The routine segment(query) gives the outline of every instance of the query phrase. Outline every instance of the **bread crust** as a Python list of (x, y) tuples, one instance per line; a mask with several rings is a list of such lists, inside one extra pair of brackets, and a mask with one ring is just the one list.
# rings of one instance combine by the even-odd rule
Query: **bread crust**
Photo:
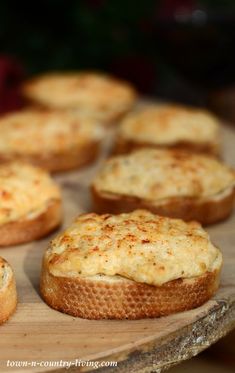
[(53, 152), (33, 154), (21, 154), (23, 153), (6, 154), (0, 153), (0, 163), (3, 163), (16, 160), (30, 163), (36, 166), (38, 166), (51, 172), (58, 172), (65, 171), (78, 168), (83, 166), (95, 160), (98, 155), (100, 146), (100, 141), (91, 141), (82, 147), (72, 148), (65, 152), (58, 153)]
[(46, 303), (51, 307), (59, 311), (78, 317), (90, 319), (135, 319), (159, 317), (191, 309), (201, 305), (213, 296), (218, 287), (219, 279), (219, 271), (207, 272), (203, 275), (196, 278), (188, 279), (179, 279), (168, 282), (160, 286), (154, 286), (129, 280), (124, 278), (117, 282), (111, 282), (104, 280), (95, 281), (88, 278), (76, 277), (63, 277), (55, 276), (50, 272), (46, 259), (44, 259), (42, 270), (40, 287), (42, 296)]
[(143, 148), (151, 148), (158, 149), (167, 148), (175, 150), (180, 150), (193, 152), (197, 153), (210, 155), (215, 157), (220, 158), (220, 148), (219, 143), (199, 143), (187, 141), (182, 141), (171, 144), (157, 144), (145, 142), (137, 142), (132, 140), (126, 139), (120, 136), (116, 140), (113, 150), (113, 154), (127, 154), (135, 150)]
[[(0, 289), (0, 325), (8, 320), (9, 318), (14, 312), (16, 308), (17, 304), (17, 297), (15, 279), (12, 271), (11, 270), (10, 275), (8, 281), (4, 288)], [(6, 261), (2, 261), (6, 263), (4, 264), (9, 267), (9, 265)]]
[(39, 215), (34, 218), (30, 219), (25, 219), (14, 221), (0, 225), (0, 247), (6, 246), (10, 246), (24, 243), (32, 241), (40, 238), (48, 234), (61, 224), (62, 216), (62, 210), (61, 201), (56, 199), (50, 201), (46, 210)]
[[(98, 118), (104, 127), (110, 128), (115, 124), (120, 124), (116, 122), (118, 122), (121, 120), (132, 110), (134, 106), (134, 101), (132, 107), (128, 108), (124, 108), (118, 111), (114, 112), (111, 113), (104, 118), (100, 119), (98, 116)], [(40, 103), (35, 102), (32, 100), (24, 98), (24, 105), (26, 109), (40, 111), (44, 112), (50, 110), (57, 110), (55, 111), (60, 112), (67, 111), (65, 110), (67, 109), (63, 108), (56, 107), (56, 109), (51, 109), (50, 106)], [(137, 98), (137, 93), (136, 95), (136, 100)]]
[(99, 191), (93, 186), (91, 188), (93, 200), (94, 211), (100, 213), (114, 213), (114, 214), (132, 211), (136, 209), (146, 209), (156, 214), (173, 218), (180, 218), (186, 221), (196, 220), (200, 222), (204, 225), (212, 224), (225, 219), (231, 214), (235, 198), (235, 188), (231, 188), (231, 192), (223, 196), (219, 199), (200, 200), (186, 197), (179, 197), (169, 198), (163, 203), (158, 205), (137, 197), (128, 196), (115, 194), (116, 193), (103, 193)]
[[(99, 110), (90, 108), (90, 112), (94, 114), (94, 109), (97, 114), (99, 119), (106, 125), (110, 125), (122, 118), (126, 114), (133, 108), (138, 97), (138, 93), (132, 85), (131, 83), (109, 76), (111, 82), (114, 82), (111, 84), (122, 84), (128, 91), (128, 97), (127, 101), (119, 107), (112, 110), (107, 110), (104, 104), (103, 112), (101, 107)], [(24, 105), (38, 110), (57, 109), (55, 110), (79, 109), (83, 107), (75, 104), (69, 105), (53, 104), (49, 102), (44, 101), (37, 97), (38, 96), (33, 93), (35, 84), (37, 85), (40, 80), (54, 75), (54, 73), (50, 73), (42, 76), (35, 77), (23, 83), (21, 87), (21, 93), (24, 99)], [(87, 73), (91, 73), (96, 75), (97, 73), (91, 71)], [(103, 74), (98, 73), (98, 76), (102, 76)], [(85, 109), (89, 109), (85, 104)]]

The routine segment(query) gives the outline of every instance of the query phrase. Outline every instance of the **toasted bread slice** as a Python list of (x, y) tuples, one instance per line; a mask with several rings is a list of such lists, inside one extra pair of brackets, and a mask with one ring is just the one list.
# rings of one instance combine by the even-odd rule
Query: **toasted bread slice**
[(20, 162), (12, 162), (0, 166), (0, 186), (1, 190), (0, 197), (0, 246), (6, 246), (24, 243), (37, 239), (47, 234), (54, 229), (60, 224), (62, 217), (61, 194), (59, 188), (46, 171), (40, 169), (28, 164)]
[(160, 217), (143, 210), (139, 210), (128, 214), (114, 215), (108, 215), (84, 214), (77, 218), (73, 225), (52, 241), (44, 256), (41, 277), (41, 294), (46, 303), (53, 308), (74, 316), (91, 319), (137, 319), (149, 317), (157, 317), (198, 307), (211, 298), (218, 288), (222, 257), (218, 249), (211, 244), (207, 233), (201, 228), (200, 224), (194, 222), (188, 223), (179, 220)]
[(51, 73), (31, 79), (23, 84), (22, 88), (22, 92), (24, 96), (31, 105), (35, 105), (42, 108), (69, 110), (78, 110), (83, 113), (91, 115), (105, 123), (110, 123), (130, 110), (135, 103), (137, 95), (134, 89), (129, 83), (119, 80), (107, 75), (99, 73), (84, 71), (85, 72), (55, 73)]
[(232, 213), (235, 196), (235, 174), (233, 170), (213, 158), (183, 151), (143, 149), (124, 156), (117, 156), (108, 160), (95, 179), (92, 185), (92, 192), (95, 211), (101, 213), (115, 213), (128, 212), (140, 208), (148, 209), (154, 213), (175, 218), (180, 218), (186, 221), (195, 220), (199, 221), (203, 224), (211, 224), (227, 218)]
[(230, 188), (227, 192), (207, 200), (201, 200), (196, 198), (174, 197), (168, 199), (158, 205), (156, 204), (141, 198), (112, 193), (108, 193), (99, 191), (93, 185), (92, 190), (94, 212), (103, 213), (112, 213), (116, 214), (133, 211), (136, 209), (146, 209), (156, 214), (157, 214), (174, 218), (180, 218), (186, 221), (196, 220), (205, 225), (213, 224), (224, 220), (230, 216), (233, 210), (235, 195), (235, 188)]
[(170, 104), (166, 105), (150, 105), (130, 114), (121, 122), (118, 132), (116, 142), (113, 153), (120, 154), (128, 153), (136, 149), (144, 147), (157, 148), (165, 148), (185, 150), (201, 153), (209, 154), (215, 156), (219, 156), (220, 152), (220, 145), (219, 122), (215, 116), (204, 110)]
[(9, 154), (5, 154), (0, 152), (0, 164), (17, 160), (30, 163), (33, 165), (40, 167), (52, 173), (57, 173), (71, 170), (79, 168), (87, 165), (95, 161), (98, 156), (100, 148), (100, 142), (93, 141), (88, 143), (83, 146), (78, 148), (72, 147), (66, 151), (63, 151), (56, 153), (51, 152), (34, 154), (25, 154), (17, 152)]
[(0, 121), (1, 130), (0, 147), (0, 162), (16, 160), (26, 161), (53, 172), (64, 171), (80, 167), (91, 162), (97, 157), (103, 135), (103, 127), (93, 118), (89, 117), (73, 112), (41, 111), (35, 110), (22, 110), (21, 112), (13, 113), (4, 116)]
[(151, 318), (163, 316), (192, 309), (198, 307), (210, 299), (214, 294), (218, 288), (219, 280), (219, 271), (210, 272), (193, 279), (180, 279), (172, 281), (160, 286), (153, 286), (117, 277), (99, 276), (81, 278), (59, 277), (50, 273), (45, 263), (41, 277), (41, 294), (48, 305), (57, 310), (78, 317), (89, 319), (132, 319)]
[(47, 235), (55, 229), (60, 225), (62, 219), (61, 202), (60, 200), (51, 200), (48, 205), (46, 209), (41, 213), (33, 218), (25, 218), (10, 222), (0, 225), (0, 245), (1, 247), (17, 245), (36, 240)]
[(13, 272), (10, 266), (5, 260), (0, 257), (0, 324), (5, 323), (14, 312), (16, 308), (17, 302), (17, 297), (15, 279), (13, 273)]
[(178, 141), (173, 144), (167, 143), (169, 144), (159, 144), (141, 141), (128, 140), (124, 138), (119, 134), (115, 141), (114, 147), (111, 154), (126, 154), (139, 149), (146, 148), (161, 149), (166, 148), (176, 150), (180, 150), (184, 151), (184, 150), (192, 152), (206, 154), (220, 158), (220, 146), (218, 142), (211, 142), (197, 143), (190, 141)]

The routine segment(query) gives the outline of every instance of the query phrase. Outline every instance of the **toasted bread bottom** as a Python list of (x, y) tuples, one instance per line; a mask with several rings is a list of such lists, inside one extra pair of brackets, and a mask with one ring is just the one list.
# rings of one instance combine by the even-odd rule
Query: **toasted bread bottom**
[(180, 279), (169, 282), (161, 286), (153, 286), (121, 278), (115, 281), (110, 280), (110, 278), (105, 276), (88, 278), (76, 277), (59, 277), (55, 276), (49, 272), (47, 264), (44, 260), (41, 278), (41, 292), (42, 296), (48, 305), (57, 310), (78, 317), (90, 319), (135, 319), (159, 317), (191, 309), (201, 305), (213, 296), (218, 287), (219, 279), (219, 271), (208, 272), (199, 277), (190, 279)]
[(15, 221), (0, 225), (0, 246), (8, 246), (20, 244), (32, 241), (40, 238), (46, 235), (58, 226), (61, 222), (62, 218), (61, 200), (52, 200), (49, 204), (47, 209), (39, 215), (34, 218)]
[(156, 144), (145, 142), (137, 142), (119, 137), (116, 141), (116, 143), (113, 150), (113, 154), (126, 154), (138, 149), (145, 148), (151, 148), (160, 149), (165, 148), (179, 150), (183, 150), (198, 153), (210, 155), (219, 158), (220, 154), (220, 148), (219, 143), (199, 143), (187, 141), (182, 141), (171, 144)]
[(5, 286), (1, 289), (0, 290), (0, 324), (1, 324), (8, 320), (9, 318), (14, 312), (16, 308), (17, 302), (17, 297), (15, 281), (14, 276), (11, 270), (10, 269), (9, 278)]
[(214, 223), (225, 219), (232, 213), (235, 197), (235, 188), (233, 188), (226, 194), (221, 194), (220, 198), (213, 198), (206, 200), (202, 200), (194, 198), (180, 197), (169, 198), (164, 202), (158, 205), (137, 197), (127, 196), (102, 192), (98, 191), (93, 187), (92, 190), (94, 206), (94, 210), (99, 213), (111, 213), (116, 214), (126, 212), (130, 212), (136, 209), (146, 209), (156, 214), (173, 218), (180, 218), (186, 221), (196, 220), (205, 225)]
[[(103, 111), (99, 113), (92, 110), (90, 110), (91, 115), (99, 121), (104, 127), (108, 127), (114, 125), (118, 121), (119, 121), (133, 109), (135, 102), (128, 107), (125, 107), (115, 110), (107, 112)], [(66, 108), (62, 107), (52, 106), (40, 103), (33, 100), (28, 99), (24, 99), (24, 106), (29, 109), (43, 111), (53, 110), (62, 111), (80, 111), (80, 107), (70, 107)], [(89, 116), (89, 111), (88, 114)]]
[(28, 162), (32, 164), (43, 168), (49, 171), (53, 172), (57, 172), (64, 171), (81, 167), (93, 161), (98, 155), (100, 142), (93, 141), (88, 143), (81, 147), (73, 148), (67, 151), (58, 153), (50, 153), (26, 154), (18, 153), (10, 154), (6, 154), (0, 153), (0, 161), (1, 163), (9, 161), (19, 160)]

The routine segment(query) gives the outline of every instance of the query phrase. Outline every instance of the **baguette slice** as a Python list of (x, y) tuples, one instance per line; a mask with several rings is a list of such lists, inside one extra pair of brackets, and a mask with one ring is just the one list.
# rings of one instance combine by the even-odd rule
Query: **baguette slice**
[(156, 214), (173, 218), (179, 218), (185, 221), (190, 221), (195, 220), (204, 225), (210, 225), (224, 220), (230, 216), (233, 210), (235, 195), (235, 188), (233, 187), (228, 189), (227, 193), (222, 193), (214, 198), (202, 200), (194, 198), (176, 197), (169, 198), (158, 205), (142, 198), (112, 193), (103, 192), (99, 190), (93, 185), (91, 189), (93, 200), (93, 209), (98, 213), (111, 213), (115, 214), (133, 211), (136, 209), (146, 209)]
[(176, 150), (180, 150), (184, 151), (184, 150), (196, 153), (208, 154), (217, 158), (220, 158), (220, 150), (221, 152), (220, 146), (218, 142), (197, 143), (190, 141), (179, 141), (172, 144), (156, 144), (144, 141), (137, 141), (126, 139), (119, 135), (116, 140), (114, 146), (112, 154), (127, 154), (133, 151), (147, 147), (150, 148), (160, 149), (165, 148)]
[(13, 273), (13, 272), (10, 266), (5, 260), (0, 257), (0, 324), (5, 323), (14, 312), (16, 308), (17, 302), (17, 297), (15, 279)]
[(177, 219), (172, 219), (155, 215), (145, 210), (137, 210), (128, 214), (112, 215), (108, 214), (98, 215), (93, 213), (80, 215), (68, 229), (53, 239), (45, 253), (42, 266), (41, 281), (40, 285), (42, 297), (48, 305), (57, 310), (74, 316), (91, 319), (137, 319), (151, 317), (157, 317), (198, 307), (212, 297), (218, 287), (220, 270), (222, 265), (222, 256), (220, 252), (210, 241), (208, 234), (204, 231), (199, 223), (193, 222), (187, 223)]
[(12, 161), (16, 160), (25, 161), (53, 172), (64, 171), (80, 167), (91, 162), (97, 157), (103, 136), (103, 127), (93, 117), (80, 114), (76, 112), (49, 110), (33, 110), (26, 109), (19, 112), (7, 114), (0, 119), (1, 132), (0, 143), (0, 162)]
[(51, 307), (59, 311), (78, 317), (89, 319), (132, 319), (151, 318), (163, 316), (192, 309), (198, 307), (210, 299), (214, 294), (218, 288), (219, 280), (219, 271), (209, 272), (196, 278), (188, 279), (180, 279), (172, 281), (158, 287), (140, 283), (119, 277), (99, 276), (80, 278), (76, 278), (55, 276), (50, 273), (47, 263), (44, 261), (41, 279), (41, 294), (46, 303)]
[(157, 214), (174, 218), (180, 218), (186, 221), (194, 220), (199, 221), (203, 224), (211, 224), (223, 220), (232, 213), (235, 197), (235, 172), (230, 167), (211, 157), (201, 154), (177, 150), (145, 148), (126, 155), (111, 157), (105, 164), (94, 180), (91, 189), (93, 197), (94, 210), (99, 213), (115, 213), (129, 212), (139, 208), (147, 209)]
[(22, 87), (22, 93), (28, 103), (34, 107), (61, 110), (77, 110), (82, 113), (91, 115), (99, 120), (104, 124), (109, 124), (121, 117), (134, 106), (137, 96), (135, 89), (128, 83), (105, 74), (89, 71), (81, 72), (54, 72), (39, 76), (25, 82)]
[(10, 222), (0, 225), (0, 247), (17, 245), (36, 240), (40, 238), (45, 236), (55, 229), (60, 225), (62, 217), (61, 202), (60, 200), (51, 200), (48, 205), (45, 211), (33, 218), (26, 218), (15, 221)]
[(190, 107), (171, 104), (164, 104), (160, 105), (149, 105), (141, 109), (130, 114), (124, 118), (119, 127), (116, 142), (113, 153), (120, 154), (128, 153), (136, 149), (147, 147), (159, 149), (164, 148), (185, 150), (198, 153), (203, 153), (218, 157), (220, 154), (220, 142), (219, 121), (214, 115), (204, 110)]
[(46, 171), (23, 162), (11, 162), (0, 165), (0, 246), (6, 246), (24, 243), (34, 240), (46, 235), (54, 229), (61, 223), (62, 217), (62, 211), (61, 192), (58, 186)]
[(93, 162), (97, 157), (99, 153), (100, 147), (100, 142), (92, 141), (79, 148), (73, 147), (66, 151), (55, 152), (47, 152), (35, 154), (27, 154), (19, 153), (15, 152), (10, 154), (3, 153), (2, 154), (0, 150), (0, 163), (4, 163), (13, 161), (18, 160), (23, 162), (27, 162), (34, 165), (42, 168), (52, 173), (56, 173), (76, 169), (87, 165)]

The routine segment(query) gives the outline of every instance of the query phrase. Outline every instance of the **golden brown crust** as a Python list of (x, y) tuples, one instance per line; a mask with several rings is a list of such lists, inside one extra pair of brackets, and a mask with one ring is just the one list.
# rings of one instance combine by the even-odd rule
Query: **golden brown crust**
[(88, 278), (76, 277), (61, 277), (52, 275), (49, 271), (47, 262), (44, 260), (41, 278), (41, 294), (46, 303), (53, 308), (68, 314), (79, 317), (90, 319), (137, 319), (163, 316), (191, 309), (201, 305), (213, 296), (218, 287), (219, 279), (219, 271), (208, 272), (201, 276), (191, 279), (180, 279), (168, 282), (160, 286), (153, 286), (124, 279), (117, 282), (111, 282), (103, 280), (95, 281)]
[(32, 241), (40, 238), (46, 235), (60, 225), (62, 217), (61, 204), (61, 200), (52, 200), (49, 205), (47, 209), (42, 213), (34, 218), (30, 219), (24, 219), (7, 223), (0, 226), (0, 246), (8, 246), (20, 244)]
[(34, 165), (41, 167), (49, 171), (54, 172), (59, 172), (77, 168), (81, 167), (95, 160), (98, 155), (100, 145), (100, 141), (91, 141), (82, 147), (76, 148), (72, 148), (68, 151), (60, 152), (61, 153), (33, 154), (0, 154), (0, 163), (3, 163), (16, 160), (29, 162)]
[[(131, 110), (134, 105), (137, 98), (137, 92), (130, 83), (105, 74), (89, 71), (78, 72), (58, 73), (54, 72), (32, 78), (24, 83), (21, 88), (21, 92), (25, 100), (25, 104), (38, 109), (50, 109), (55, 108), (59, 110), (72, 109), (78, 109), (93, 115), (99, 119), (105, 124), (109, 124), (115, 121)], [(58, 93), (58, 83), (60, 88), (59, 101), (56, 97)], [(52, 94), (48, 96), (48, 90), (52, 89)], [(53, 93), (55, 89), (55, 95)]]
[(195, 198), (178, 197), (172, 198), (168, 198), (166, 202), (159, 205), (155, 205), (150, 202), (140, 198), (136, 197), (120, 195), (112, 193), (103, 193), (99, 191), (92, 185), (92, 191), (94, 210), (99, 213), (114, 213), (114, 214), (132, 211), (136, 209), (146, 209), (157, 214), (174, 218), (180, 218), (186, 221), (196, 220), (205, 225), (214, 223), (226, 219), (231, 214), (233, 207), (235, 196), (235, 188), (231, 189), (230, 193), (218, 199), (199, 200)]
[(188, 151), (198, 153), (206, 154), (220, 158), (220, 148), (218, 143), (194, 143), (187, 141), (182, 141), (172, 144), (156, 144), (144, 142), (136, 142), (132, 140), (122, 138), (120, 135), (116, 140), (113, 150), (113, 154), (127, 154), (135, 150), (148, 147), (149, 148), (153, 148), (158, 149), (167, 148), (177, 150)]
[(5, 264), (3, 265), (8, 268), (9, 273), (6, 285), (1, 289), (0, 290), (0, 325), (8, 320), (9, 318), (14, 312), (16, 308), (17, 304), (17, 297), (15, 279), (11, 269), (10, 270), (9, 265), (6, 261), (2, 260), (0, 261)]
[[(104, 118), (97, 118), (102, 122), (102, 126), (105, 128), (110, 128), (111, 126), (115, 124), (119, 124), (119, 121), (123, 119), (132, 109), (132, 107), (127, 109), (127, 108), (111, 113)], [(24, 99), (24, 103), (25, 107), (29, 110), (40, 111), (44, 112), (50, 110), (47, 105), (42, 105), (44, 104), (37, 103), (32, 100), (28, 99)], [(57, 113), (58, 112), (63, 112), (67, 110), (63, 108), (56, 108)], [(90, 115), (94, 117), (96, 117), (96, 115), (92, 112), (87, 115)], [(134, 104), (133, 102), (133, 106), (134, 108)]]
[(207, 111), (190, 107), (171, 104), (163, 105), (147, 105), (146, 107), (136, 111), (124, 118), (119, 128), (117, 144), (117, 150), (126, 151), (132, 147), (146, 146), (159, 148), (166, 147), (166, 148), (181, 149), (218, 155), (220, 148), (219, 122), (216, 117)]

